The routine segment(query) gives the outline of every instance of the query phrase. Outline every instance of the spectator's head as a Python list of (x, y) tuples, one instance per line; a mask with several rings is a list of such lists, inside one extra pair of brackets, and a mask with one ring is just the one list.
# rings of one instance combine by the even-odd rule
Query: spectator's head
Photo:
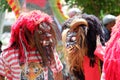
[(111, 31), (111, 29), (114, 25), (115, 24), (116, 16), (109, 14), (104, 16), (102, 21), (104, 26), (110, 31)]
[(78, 8), (71, 8), (70, 10), (69, 8), (68, 15), (70, 18), (78, 14), (81, 14), (83, 12)]

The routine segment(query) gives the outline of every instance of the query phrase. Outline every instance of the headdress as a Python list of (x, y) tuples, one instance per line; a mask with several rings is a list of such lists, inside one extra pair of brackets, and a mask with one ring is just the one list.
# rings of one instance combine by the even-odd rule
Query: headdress
[(76, 16), (74, 15), (82, 14), (82, 10), (81, 10), (78, 8), (70, 8), (68, 11), (68, 16), (71, 17)]

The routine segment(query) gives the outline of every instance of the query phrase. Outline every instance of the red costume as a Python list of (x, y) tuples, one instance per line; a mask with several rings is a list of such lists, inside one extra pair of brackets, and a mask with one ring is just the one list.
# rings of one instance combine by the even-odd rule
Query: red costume
[(96, 49), (96, 53), (94, 54), (102, 54), (100, 53), (98, 52), (98, 48), (100, 50), (101, 49), (103, 53), (104, 51), (104, 55), (102, 55), (103, 57), (104, 64), (103, 65), (103, 70), (102, 75), (103, 73), (101, 80), (120, 80), (120, 68), (119, 70), (120, 66), (120, 16), (118, 16), (116, 20), (116, 22), (112, 29), (111, 37), (110, 38), (106, 44), (106, 46), (104, 50), (102, 47), (97, 47)]

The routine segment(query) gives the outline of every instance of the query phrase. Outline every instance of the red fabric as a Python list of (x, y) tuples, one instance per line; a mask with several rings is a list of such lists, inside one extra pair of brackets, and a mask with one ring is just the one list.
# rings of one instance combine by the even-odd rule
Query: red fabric
[(47, 2), (46, 0), (26, 0), (26, 2), (31, 3), (40, 7), (45, 7)]
[(105, 55), (104, 58), (103, 70), (105, 74), (105, 80), (120, 80), (120, 15), (117, 19), (115, 26), (112, 28), (112, 31), (110, 40), (107, 42)]
[(105, 53), (105, 47), (101, 46), (103, 45), (98, 45), (96, 48), (95, 52), (94, 53), (95, 55), (103, 61), (105, 59), (103, 57)]
[(99, 62), (98, 58), (96, 58), (96, 62), (94, 66), (95, 67), (90, 67), (89, 64), (90, 60), (86, 55), (84, 58), (84, 62), (83, 63), (85, 76), (85, 80), (100, 80), (101, 73), (100, 68)]

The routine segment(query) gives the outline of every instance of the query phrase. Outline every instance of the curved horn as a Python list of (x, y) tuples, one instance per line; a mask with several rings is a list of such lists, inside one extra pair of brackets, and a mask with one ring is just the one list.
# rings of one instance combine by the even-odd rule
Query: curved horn
[(82, 18), (80, 19), (75, 19), (71, 22), (70, 27), (70, 28), (74, 28), (73, 29), (80, 25), (84, 25), (88, 27), (88, 24), (86, 20)]

